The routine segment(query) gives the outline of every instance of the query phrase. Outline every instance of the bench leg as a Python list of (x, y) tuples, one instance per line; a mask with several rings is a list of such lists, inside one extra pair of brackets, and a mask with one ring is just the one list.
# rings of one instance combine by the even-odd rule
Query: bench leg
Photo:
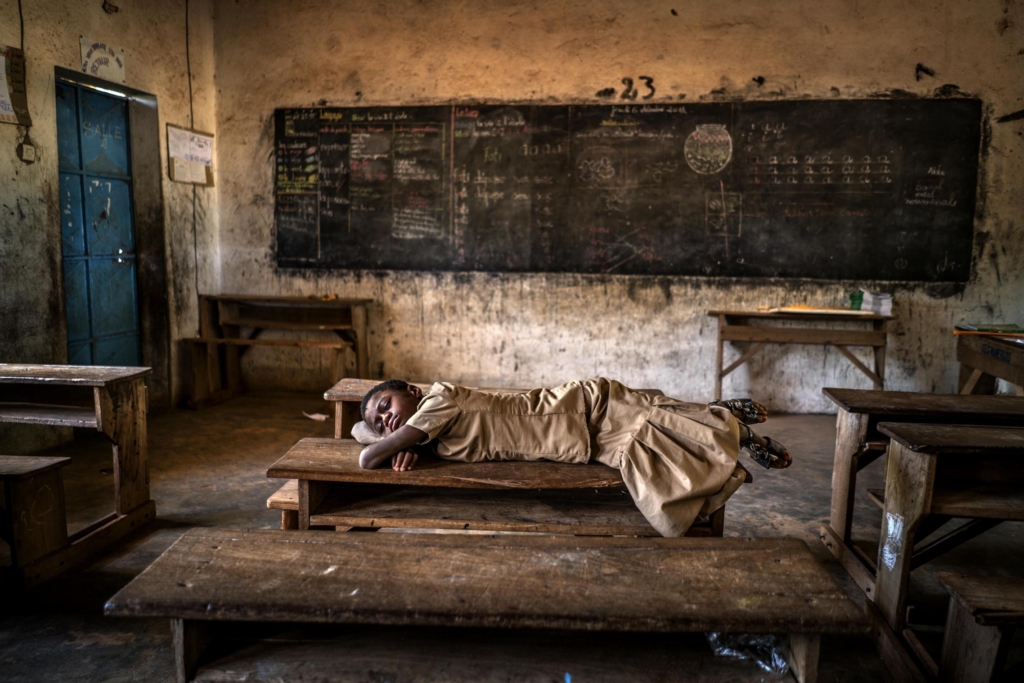
[(210, 625), (204, 622), (180, 619), (171, 619), (171, 626), (176, 669), (176, 683), (190, 683), (194, 680), (201, 657), (210, 644), (212, 637)]
[(724, 505), (710, 515), (711, 529), (711, 537), (716, 537), (721, 538), (724, 534), (725, 506)]
[(282, 510), (282, 519), (281, 526), (282, 530), (294, 530), (298, 529), (298, 510)]
[(60, 469), (55, 469), (27, 479), (5, 481), (4, 485), (9, 529), (7, 533), (11, 548), (12, 563), (16, 567), (21, 567), (66, 546), (68, 542), (64, 489)]
[(299, 530), (308, 530), (310, 526), (310, 517), (327, 495), (330, 489), (330, 483), (305, 479), (299, 479), (299, 495), (298, 526)]
[(1001, 671), (1006, 657), (1011, 634), (997, 626), (978, 624), (974, 616), (955, 599), (951, 597), (939, 671), (939, 680), (943, 683), (989, 683), (997, 673)]
[(336, 421), (335, 438), (350, 438), (352, 428), (362, 419), (359, 412), (359, 403), (354, 401), (338, 401), (336, 405)]
[(895, 633), (901, 633), (905, 625), (905, 612), (915, 534), (918, 526), (927, 515), (931, 507), (936, 466), (935, 456), (914, 452), (893, 440), (889, 445), (884, 510), (875, 585), (875, 600), (882, 615)]
[(786, 652), (786, 659), (798, 683), (816, 683), (818, 674), (818, 667), (820, 647), (820, 634), (790, 634)]

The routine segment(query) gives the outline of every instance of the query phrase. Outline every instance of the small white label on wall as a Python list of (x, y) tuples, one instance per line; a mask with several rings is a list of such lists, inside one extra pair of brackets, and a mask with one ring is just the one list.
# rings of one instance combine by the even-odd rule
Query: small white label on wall
[(84, 73), (112, 82), (125, 84), (125, 62), (123, 49), (112, 46), (103, 42), (93, 41), (81, 35), (80, 42), (82, 61), (82, 69)]

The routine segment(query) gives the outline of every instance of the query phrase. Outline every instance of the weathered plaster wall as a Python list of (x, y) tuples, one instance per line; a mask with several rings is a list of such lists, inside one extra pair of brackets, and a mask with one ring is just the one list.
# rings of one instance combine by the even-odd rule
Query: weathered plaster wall
[[(158, 103), (162, 154), (166, 155), (165, 124), (189, 125), (188, 79), (186, 75), (185, 0), (159, 2), (117, 0), (118, 13), (105, 13), (102, 1), (36, 0), (23, 3), (28, 97), (33, 124), (31, 134), (39, 161), (27, 166), (17, 159), (14, 151), (24, 131), (12, 125), (0, 124), (0, 362), (66, 363), (66, 331), (63, 300), (54, 89), (55, 66), (80, 71), (80, 34), (124, 48), (127, 86), (155, 95)], [(169, 182), (164, 172), (163, 185), (168, 274), (171, 282), (171, 333), (173, 338), (195, 334), (196, 318), (191, 186)], [(196, 128), (214, 129), (213, 50), (213, 6), (206, 0), (191, 1), (191, 58)], [(197, 192), (200, 284), (211, 281), (215, 250), (215, 191), (202, 189)], [(0, 443), (4, 452), (23, 452), (47, 445), (61, 437), (57, 429), (0, 425)], [(0, 44), (19, 46), (18, 6), (16, 0), (0, 0)]]
[[(1024, 13), (1021, 2), (986, 0), (916, 3), (892, 0), (623, 2), (610, 0), (345, 2), (309, 0), (287, 3), (222, 1), (217, 3), (216, 44), (221, 215), (219, 225), (222, 291), (374, 297), (370, 350), (376, 375), (423, 380), (442, 378), (482, 385), (529, 386), (600, 374), (685, 397), (706, 398), (712, 395), (715, 327), (703, 313), (706, 309), (791, 303), (842, 304), (849, 290), (864, 285), (895, 291), (897, 323), (890, 334), (889, 387), (902, 390), (955, 391), (956, 373), (952, 324), (964, 320), (1024, 320), (1023, 121), (993, 124), (984, 167), (973, 279), (963, 290), (855, 282), (836, 283), (658, 277), (278, 271), (274, 262), (272, 113), (275, 107), (373, 105), (489, 101), (596, 102), (595, 92), (639, 73), (655, 77), (659, 97), (693, 100), (709, 97), (860, 97), (897, 88), (925, 96), (947, 82), (982, 98), (995, 117), (1024, 108)], [(726, 380), (726, 395), (755, 395), (779, 411), (828, 411), (819, 387), (833, 385), (870, 388), (869, 382), (835, 351), (816, 347), (772, 347)], [(327, 359), (265, 354), (260, 350), (248, 361), (252, 383), (325, 386)], [(918, 62), (936, 71), (935, 77), (914, 78)]]

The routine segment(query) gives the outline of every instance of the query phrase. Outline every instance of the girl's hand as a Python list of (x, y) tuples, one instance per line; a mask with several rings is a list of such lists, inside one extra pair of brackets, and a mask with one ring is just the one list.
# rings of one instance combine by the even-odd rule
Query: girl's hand
[(394, 455), (391, 460), (393, 470), (400, 472), (411, 470), (418, 457), (415, 451), (405, 450)]

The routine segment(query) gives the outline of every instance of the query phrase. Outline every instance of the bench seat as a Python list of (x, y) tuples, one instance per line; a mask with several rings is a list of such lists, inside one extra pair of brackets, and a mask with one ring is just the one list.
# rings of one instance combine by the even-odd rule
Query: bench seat
[[(283, 533), (268, 530), (192, 529), (105, 604), (105, 613), (110, 616), (171, 618), (175, 638), (180, 681), (192, 681), (203, 650), (212, 641), (216, 622), (276, 623), (562, 630), (594, 632), (680, 632), (777, 633), (789, 635), (791, 660), (799, 682), (815, 680), (819, 640), (822, 633), (862, 634), (867, 632), (866, 618), (816, 560), (802, 541), (791, 539), (694, 539), (579, 537), (536, 535), (508, 535)], [(401, 641), (392, 641), (396, 659), (405, 659)]]

